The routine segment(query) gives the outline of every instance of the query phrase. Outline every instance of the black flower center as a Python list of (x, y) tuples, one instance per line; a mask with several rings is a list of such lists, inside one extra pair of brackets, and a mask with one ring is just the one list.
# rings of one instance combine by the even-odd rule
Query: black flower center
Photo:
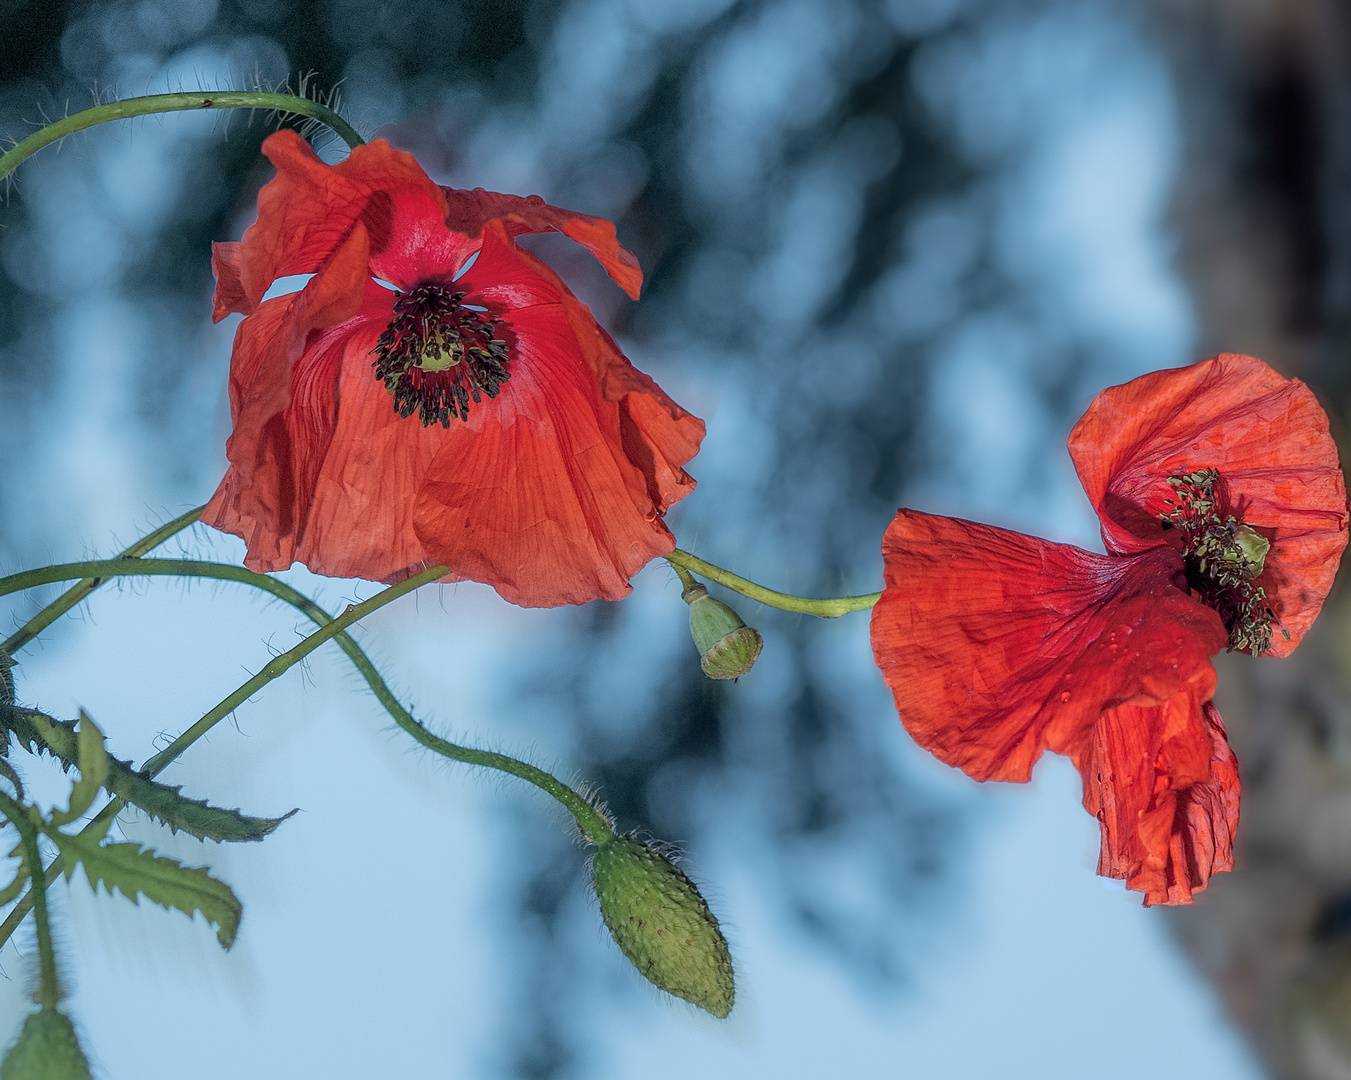
[(500, 317), (463, 305), (464, 291), (455, 291), (449, 283), (427, 281), (397, 294), (390, 323), (377, 340), (372, 368), (392, 397), (395, 411), (403, 418), (416, 412), (424, 427), (437, 422), (449, 429), (451, 419), (467, 420), (470, 400), (479, 403), (483, 396), (494, 399), (508, 377), (508, 344), (499, 334)]
[[(1275, 617), (1263, 587), (1256, 583), (1264, 567), (1269, 541), (1231, 512), (1225, 487), (1217, 469), (1202, 469), (1168, 477), (1177, 497), (1165, 501), (1173, 508), (1162, 516), (1163, 529), (1181, 529), (1184, 566), (1189, 587), (1219, 614), (1229, 634), (1229, 648), (1257, 655), (1269, 649)], [(1288, 641), (1290, 633), (1283, 629), (1282, 633)]]

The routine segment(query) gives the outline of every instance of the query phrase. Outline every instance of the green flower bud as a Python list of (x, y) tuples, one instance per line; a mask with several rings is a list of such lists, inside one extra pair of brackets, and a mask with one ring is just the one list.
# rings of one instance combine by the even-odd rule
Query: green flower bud
[(690, 606), (690, 629), (701, 656), (701, 667), (707, 676), (714, 679), (736, 679), (750, 671), (759, 656), (763, 646), (763, 639), (757, 630), (747, 626), (731, 607), (711, 597), (703, 585), (695, 584), (683, 591), (682, 597)]
[(16, 1042), (8, 1052), (0, 1066), (0, 1080), (91, 1080), (90, 1065), (80, 1047), (71, 1020), (53, 1006), (42, 1008), (28, 1017)]
[(670, 859), (631, 836), (613, 836), (601, 845), (590, 866), (603, 920), (621, 950), (643, 976), (658, 987), (721, 1018), (728, 1016), (734, 1001), (734, 978), (729, 952), (717, 920), (691, 881)]

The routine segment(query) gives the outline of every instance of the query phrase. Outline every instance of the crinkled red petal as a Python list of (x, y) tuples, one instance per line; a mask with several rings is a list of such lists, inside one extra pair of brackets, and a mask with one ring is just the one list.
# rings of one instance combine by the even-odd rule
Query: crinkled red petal
[(642, 274), (637, 258), (619, 243), (614, 225), (609, 220), (551, 206), (538, 196), (524, 197), (487, 191), (481, 188), (470, 190), (443, 188), (448, 207), (445, 220), (449, 228), (473, 238), (478, 237), (486, 224), (493, 220), (502, 221), (508, 236), (555, 231), (564, 234), (590, 251), (611, 277), (632, 299), (637, 300), (641, 291)]
[[(372, 374), (370, 353), (391, 315), (392, 294), (371, 282), (361, 310), (350, 320), (313, 336), (293, 371), (291, 401), (268, 425), (273, 451), (261, 468), (249, 469), (235, 462), (208, 509), (212, 524), (247, 540), (246, 566), (259, 571), (276, 571), (300, 561), (317, 574), (385, 581), (399, 579), (428, 560), (411, 524), (416, 493), (440, 446), (443, 431), (397, 415), (384, 388)], [(244, 326), (264, 318), (278, 301), (268, 301)], [(256, 492), (270, 493), (262, 504), (250, 497)]]
[(1160, 705), (1188, 686), (1203, 701), (1213, 692), (1216, 674), (1208, 658), (1224, 648), (1228, 637), (1218, 616), (1177, 587), (1182, 559), (1167, 547), (1129, 558), (1104, 556), (997, 528), (901, 509), (883, 538), (885, 588), (872, 616), (874, 658), (893, 693), (904, 726), (922, 747), (979, 780), (1026, 781), (1043, 749), (1071, 755), (1084, 753), (1102, 710), (1126, 704)]
[(574, 297), (550, 266), (506, 241), (505, 225), (493, 222), (485, 231), (484, 251), (459, 281), (462, 287), (471, 290), (465, 300), (499, 311), (514, 309), (518, 319), (526, 309), (537, 304), (562, 303), (576, 340), (576, 353), (585, 361), (604, 401), (618, 405), (622, 447), (632, 469), (627, 475), (639, 488), (634, 498), (647, 498), (659, 514), (694, 490), (695, 482), (682, 466), (696, 455), (706, 431), (704, 423), (676, 404), (651, 377), (634, 367), (607, 332), (596, 321), (588, 308)]
[(1303, 382), (1283, 378), (1258, 359), (1227, 353), (1200, 364), (1151, 374), (1101, 392), (1070, 435), (1069, 450), (1085, 489), (1101, 519), (1104, 541), (1109, 551), (1128, 555), (1170, 541), (1159, 525), (1173, 493), (1167, 477), (1204, 468), (1220, 471), (1236, 513), (1269, 539), (1272, 545), (1260, 580), (1279, 619), (1268, 655), (1284, 656), (1295, 647), (1316, 616), (1330, 587), (1347, 540), (1347, 496), (1326, 414)]
[(1125, 704), (1102, 712), (1086, 750), (1075, 761), (1084, 779), (1084, 807), (1098, 818), (1103, 836), (1098, 873), (1125, 880), (1129, 889), (1145, 893), (1145, 905), (1190, 903), (1194, 893), (1205, 888), (1212, 873), (1232, 870), (1234, 839), (1238, 823), (1240, 788), (1236, 763), (1217, 709), (1198, 695), (1196, 686), (1187, 686), (1162, 705)]
[(221, 278), (222, 263), (218, 261), (217, 311), (251, 313), (277, 277), (319, 272), (360, 222), (367, 232), (372, 263), (378, 275), (405, 284), (391, 276), (407, 269), (414, 277), (432, 263), (442, 275), (456, 272), (477, 246), (443, 228), (445, 201), (440, 189), (426, 175), (411, 154), (394, 149), (382, 138), (354, 149), (346, 160), (331, 166), (323, 162), (297, 133), (288, 129), (267, 137), (262, 150), (277, 168), (277, 175), (258, 195), (258, 218), (230, 255), (235, 271)]
[[(368, 247), (364, 228), (358, 225), (328, 262), (299, 292), (265, 302), (238, 327), (231, 359), (230, 394), (233, 426), (226, 448), (231, 467), (200, 519), (206, 524), (243, 536), (249, 544), (251, 565), (290, 564), (287, 538), (294, 535), (304, 510), (297, 506), (297, 484), (303, 489), (322, 450), (323, 433), (334, 424), (336, 366), (318, 364), (307, 348), (310, 334), (355, 317), (370, 283), (367, 273)], [(314, 405), (304, 411), (309, 437), (298, 439), (285, 415), (292, 404), (298, 384), (309, 389)]]
[(218, 322), (231, 313), (249, 313), (257, 306), (249, 301), (244, 291), (241, 279), (240, 252), (240, 242), (212, 242), (212, 270), (217, 282), (213, 302), (213, 322)]
[[(661, 519), (662, 511), (694, 486), (680, 466), (697, 450), (703, 424), (635, 379), (616, 402), (603, 393), (595, 372), (628, 368), (628, 363), (546, 266), (512, 244), (500, 222), (486, 226), (480, 256), (464, 277), (469, 303), (481, 302), (501, 313), (510, 336), (510, 378), (496, 399), (471, 406), (469, 420), (447, 431), (418, 497), (413, 523), (429, 558), (451, 567), (455, 576), (489, 583), (507, 600), (523, 606), (550, 606), (624, 597), (630, 590), (629, 579), (652, 558), (671, 552), (675, 542)], [(621, 373), (613, 385), (625, 386)]]

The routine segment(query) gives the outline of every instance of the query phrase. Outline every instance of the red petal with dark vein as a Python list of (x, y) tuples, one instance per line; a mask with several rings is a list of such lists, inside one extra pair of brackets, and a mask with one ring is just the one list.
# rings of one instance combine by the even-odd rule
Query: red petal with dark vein
[(1043, 749), (1073, 755), (1084, 752), (1102, 709), (1125, 704), (1161, 704), (1187, 686), (1203, 701), (1213, 692), (1216, 674), (1208, 659), (1226, 645), (1227, 635), (1218, 615), (1175, 586), (1181, 572), (1181, 557), (1166, 547), (1131, 558), (1114, 558), (987, 526), (902, 509), (884, 535), (885, 590), (872, 615), (874, 656), (895, 699), (903, 724), (920, 745), (979, 780), (1026, 781)]
[[(468, 298), (501, 309), (512, 336), (510, 378), (497, 398), (471, 407), (469, 420), (447, 432), (418, 499), (413, 523), (429, 557), (450, 567), (456, 576), (489, 583), (506, 599), (521, 606), (551, 606), (625, 597), (631, 576), (651, 559), (671, 551), (675, 542), (659, 516), (665, 505), (686, 493), (674, 472), (696, 445), (681, 426), (685, 414), (662, 396), (657, 411), (669, 406), (680, 414), (663, 424), (651, 416), (639, 383), (617, 403), (605, 399), (591, 370), (602, 342), (586, 308), (564, 291), (548, 268), (510, 242), (499, 222), (484, 229), (482, 251), (464, 280), (472, 290)], [(531, 306), (504, 309), (503, 298)], [(606, 358), (606, 364), (628, 363), (620, 356)]]

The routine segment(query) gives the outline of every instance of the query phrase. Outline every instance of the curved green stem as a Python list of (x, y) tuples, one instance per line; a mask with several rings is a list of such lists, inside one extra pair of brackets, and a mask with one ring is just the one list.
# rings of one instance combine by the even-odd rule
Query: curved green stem
[[(22, 627), (0, 645), (0, 652), (10, 655), (30, 642), (57, 619), (86, 598), (102, 584), (105, 578), (95, 576), (85, 578), (40, 611)], [(195, 522), (205, 507), (197, 507), (162, 526), (134, 543), (120, 554), (119, 559), (137, 558), (152, 550)], [(54, 580), (70, 580), (67, 578), (58, 578)]]
[(264, 589), (283, 599), (283, 594), (295, 591), (278, 580), (234, 565), (187, 559), (131, 558), (120, 556), (112, 559), (59, 564), (22, 572), (0, 578), (0, 596), (47, 584), (79, 578), (105, 581), (120, 577), (137, 576), (176, 576), (203, 577), (240, 582)]
[[(46, 567), (0, 578), (0, 596), (39, 585), (76, 578), (103, 581), (122, 576), (160, 576), (203, 577), (251, 585), (300, 610), (321, 628), (330, 628), (335, 621), (318, 604), (282, 581), (234, 565), (178, 559), (119, 558)], [(543, 770), (507, 756), (456, 745), (431, 733), (404, 709), (359, 645), (340, 627), (329, 635), (347, 654), (396, 723), (421, 744), (452, 760), (504, 771), (532, 783), (554, 797), (573, 814), (587, 839), (607, 835), (611, 830), (605, 818), (572, 789)], [(153, 776), (188, 745), (176, 742), (142, 768)], [(210, 720), (208, 727), (234, 708), (238, 701), (217, 716), (220, 709), (246, 689), (242, 687), (204, 717), (191, 731)], [(395, 598), (385, 591), (364, 603), (379, 606)], [(312, 636), (299, 643), (297, 649), (314, 640), (305, 653), (323, 642)], [(435, 568), (428, 572), (432, 580), (447, 573), (443, 568)], [(357, 605), (342, 617), (347, 619), (366, 605)], [(276, 658), (264, 672), (291, 653)], [(262, 672), (247, 687), (262, 677)]]
[(855, 611), (867, 610), (873, 607), (881, 597), (880, 592), (848, 597), (814, 599), (801, 597), (769, 589), (677, 548), (665, 557), (681, 577), (682, 582), (688, 589), (685, 574), (692, 572), (761, 603), (787, 611), (808, 614), (823, 618), (836, 618)]
[(141, 771), (152, 778), (170, 762), (261, 689), (307, 656), (319, 646), (367, 615), (423, 585), (444, 577), (450, 572), (448, 568), (438, 565), (430, 567), (358, 604), (350, 605), (342, 614), (302, 640), (291, 649), (273, 658), (254, 676), (230, 694), (161, 751), (146, 762)]
[(39, 958), (40, 977), (38, 1003), (45, 1008), (56, 1007), (61, 996), (55, 960), (55, 955), (46, 900), (46, 886), (53, 868), (44, 871), (40, 850), (37, 843), (37, 832), (26, 808), (0, 791), (0, 811), (20, 832), (31, 883), (26, 899), (31, 896), (31, 906), (34, 911)]
[(200, 91), (144, 96), (99, 105), (64, 118), (43, 128), (19, 142), (0, 158), (0, 177), (7, 175), (23, 161), (42, 148), (71, 134), (109, 121), (165, 112), (211, 109), (261, 109), (286, 114), (307, 116), (328, 126), (352, 148), (365, 143), (360, 135), (332, 109), (308, 98), (285, 93), (254, 91)]
[[(502, 771), (531, 783), (556, 799), (573, 815), (585, 840), (594, 844), (613, 834), (612, 823), (573, 789), (542, 769), (508, 756), (454, 744), (433, 734), (403, 707), (359, 645), (340, 627), (329, 635), (343, 649), (395, 722), (423, 746), (451, 760)], [(89, 575), (102, 581), (121, 576), (198, 576), (253, 585), (300, 610), (319, 626), (330, 629), (336, 621), (308, 597), (279, 580), (231, 565), (181, 560), (118, 559), (43, 568), (0, 579), (0, 596), (27, 587)], [(9, 939), (35, 904), (32, 888), (17, 903), (0, 926), (0, 946)], [(192, 743), (186, 733), (144, 766), (141, 772), (154, 777)], [(122, 810), (123, 801), (114, 797), (85, 828), (100, 825)], [(52, 881), (60, 870), (60, 854), (47, 869), (45, 881)], [(388, 590), (371, 599), (388, 603)], [(220, 709), (220, 705), (194, 726), (198, 727)], [(346, 611), (344, 619), (355, 614), (360, 604)], [(298, 649), (319, 636), (314, 634), (300, 643)], [(444, 576), (445, 568), (434, 568), (437, 576)]]

